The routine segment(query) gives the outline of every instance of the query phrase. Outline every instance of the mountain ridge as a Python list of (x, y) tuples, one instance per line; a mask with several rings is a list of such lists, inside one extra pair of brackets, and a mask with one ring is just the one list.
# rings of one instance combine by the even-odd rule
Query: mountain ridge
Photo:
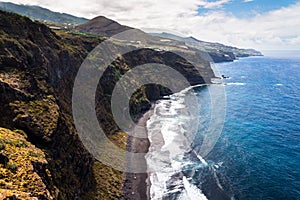
[(0, 10), (17, 13), (18, 14), (26, 16), (34, 20), (36, 20), (44, 22), (48, 22), (64, 24), (70, 24), (74, 25), (83, 23), (87, 21), (88, 21), (88, 19), (81, 17), (76, 17), (76, 16), (65, 13), (55, 12), (45, 8), (38, 6), (32, 5), (16, 4), (8, 2), (0, 2)]
[[(0, 9), (21, 14), (31, 18), (37, 20), (44, 22), (50, 23), (50, 27), (56, 29), (66, 29), (75, 33), (79, 34), (84, 33), (82, 34), (88, 33), (94, 35), (98, 35), (108, 37), (110, 37), (118, 33), (128, 30), (133, 28), (123, 25), (122, 25), (115, 21), (107, 18), (103, 16), (99, 16), (94, 18), (90, 20), (63, 13), (54, 12), (50, 10), (37, 6), (19, 5), (11, 3), (0, 2)], [(201, 51), (208, 53), (211, 58), (213, 62), (230, 62), (235, 60), (240, 57), (257, 56), (262, 56), (262, 53), (253, 49), (241, 49), (236, 47), (228, 46), (218, 43), (206, 42), (198, 39), (194, 37), (182, 37), (168, 33), (149, 33), (154, 36), (158, 36), (164, 38), (176, 40), (184, 43), (185, 44), (180, 46), (188, 45), (190, 47), (195, 48)], [(64, 25), (71, 23), (71, 26), (66, 26)], [(51, 26), (51, 23), (54, 23), (54, 26)], [(163, 42), (160, 46), (164, 46)]]
[(193, 47), (206, 52), (211, 56), (214, 62), (230, 62), (242, 57), (257, 56), (262, 56), (264, 55), (260, 52), (254, 49), (244, 49), (231, 46), (229, 46), (216, 42), (209, 42), (203, 41), (191, 36), (189, 37), (183, 37), (175, 35), (170, 33), (163, 32), (161, 33), (149, 33), (149, 34), (165, 38), (173, 39), (184, 42), (187, 46)]
[(78, 31), (85, 32), (93, 34), (97, 34), (101, 36), (111, 37), (112, 36), (118, 33), (128, 30), (133, 28), (126, 26), (122, 25), (117, 22), (107, 18), (103, 16), (98, 16), (86, 22), (75, 27), (75, 30)]

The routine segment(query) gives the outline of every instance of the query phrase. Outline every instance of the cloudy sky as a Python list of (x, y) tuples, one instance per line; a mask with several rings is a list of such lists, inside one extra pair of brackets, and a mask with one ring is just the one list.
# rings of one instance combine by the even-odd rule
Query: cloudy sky
[(180, 33), (187, 36), (193, 36), (204, 41), (218, 42), (239, 47), (254, 48), (261, 50), (278, 49), (293, 50), (300, 50), (300, 0), (123, 0), (55, 0), (12, 0), (9, 2), (43, 6), (52, 10), (71, 14), (88, 18), (92, 18), (99, 15), (103, 15), (117, 21), (122, 24), (128, 25), (133, 27), (150, 30), (170, 31), (174, 33)]

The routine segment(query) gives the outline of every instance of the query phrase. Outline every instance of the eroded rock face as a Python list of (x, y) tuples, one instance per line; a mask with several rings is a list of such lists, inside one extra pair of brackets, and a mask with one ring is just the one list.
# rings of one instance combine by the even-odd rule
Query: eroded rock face
[[(9, 161), (9, 160), (8, 156), (4, 153), (0, 152), (0, 164), (4, 165), (5, 167)], [(5, 144), (1, 143), (4, 145), (3, 149), (5, 149)]]

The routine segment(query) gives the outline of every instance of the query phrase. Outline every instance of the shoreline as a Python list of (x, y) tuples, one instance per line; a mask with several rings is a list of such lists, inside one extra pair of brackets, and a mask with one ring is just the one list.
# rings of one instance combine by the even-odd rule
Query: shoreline
[[(125, 175), (123, 188), (122, 189), (123, 195), (122, 197), (127, 200), (134, 200), (139, 199), (146, 200), (150, 200), (150, 189), (151, 185), (150, 178), (148, 173), (124, 173)], [(134, 136), (128, 136), (127, 140), (126, 149), (127, 151), (135, 153), (148, 153), (149, 147), (150, 147), (150, 143), (149, 139), (133, 137)], [(141, 115), (141, 116), (138, 120), (137, 124), (145, 128), (142, 129), (134, 127), (133, 131), (133, 135), (138, 131), (145, 131), (147, 135), (147, 130), (146, 125), (148, 120), (154, 111), (155, 102), (159, 99), (151, 103), (151, 107), (148, 111)], [(214, 83), (208, 84), (199, 84), (191, 86), (182, 90), (183, 91), (189, 90), (193, 88), (205, 86), (213, 84)], [(127, 163), (131, 163), (131, 161), (126, 157)], [(145, 166), (147, 166), (146, 158), (145, 160)]]
[[(132, 199), (133, 200), (139, 199), (148, 200), (150, 199), (150, 183), (151, 185), (149, 178), (148, 173), (125, 173), (125, 177), (124, 184), (122, 189), (123, 191), (123, 195), (124, 199), (128, 200)], [(126, 148), (127, 151), (135, 153), (147, 153), (150, 145), (150, 141), (148, 139), (144, 138), (139, 138), (132, 136), (128, 136)], [(138, 131), (145, 131), (147, 134), (147, 129), (146, 127), (147, 121), (153, 113), (153, 110), (154, 106), (152, 105), (149, 111), (148, 111), (142, 115), (139, 119), (137, 123), (140, 126), (144, 127), (143, 129), (139, 128), (133, 130), (133, 134), (137, 132)], [(145, 164), (147, 167), (147, 163), (145, 158)], [(127, 162), (130, 163), (131, 161), (127, 159)]]
[[(150, 189), (151, 185), (150, 178), (148, 173), (125, 173), (124, 184), (122, 190), (123, 194), (123, 198), (127, 200), (134, 200), (139, 199), (146, 200), (150, 200)], [(148, 153), (149, 148), (150, 146), (150, 142), (148, 138), (139, 138), (132, 136), (128, 136), (126, 147), (127, 151), (135, 153)], [(138, 120), (137, 125), (144, 127), (143, 129), (134, 127), (133, 130), (133, 134), (144, 130), (147, 135), (147, 129), (146, 125), (148, 120), (154, 111), (155, 102), (160, 99), (158, 99), (151, 103), (151, 107), (148, 111), (141, 115), (141, 116)], [(198, 87), (207, 86), (216, 83), (210, 83), (208, 84), (199, 84), (191, 86), (182, 90), (181, 92), (194, 88)], [(128, 164), (132, 163), (131, 162), (128, 157), (126, 159)], [(145, 166), (147, 166), (147, 162), (144, 158)]]

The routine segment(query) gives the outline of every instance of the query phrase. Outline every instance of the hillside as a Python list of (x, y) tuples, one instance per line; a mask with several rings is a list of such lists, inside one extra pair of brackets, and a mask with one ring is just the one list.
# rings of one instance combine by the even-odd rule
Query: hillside
[[(72, 90), (75, 77), (81, 64), (91, 50), (104, 41), (102, 37), (90, 37), (86, 35), (75, 35), (61, 30), (54, 32), (42, 23), (32, 21), (26, 17), (15, 14), (0, 11), (0, 114), (0, 170), (1, 198), (18, 199), (30, 198), (49, 199), (119, 199), (123, 197), (122, 190), (124, 179), (124, 174), (100, 163), (86, 150), (78, 136), (72, 119)], [(156, 62), (169, 65), (180, 71), (193, 84), (203, 83), (214, 76), (209, 64), (200, 59), (197, 65), (202, 68), (205, 73), (203, 77), (184, 59), (164, 50), (159, 51), (144, 48), (120, 56), (107, 68), (104, 78), (100, 79), (96, 94), (96, 114), (99, 122), (112, 142), (124, 149), (126, 144), (127, 135), (119, 130), (113, 119), (110, 106), (111, 94), (116, 83), (127, 71), (139, 65)], [(151, 102), (160, 98), (164, 95), (171, 94), (169, 90), (158, 85), (148, 85), (137, 90), (130, 99), (130, 111), (134, 119), (149, 109)], [(185, 53), (191, 56), (195, 53), (191, 50)], [(13, 155), (19, 155), (21, 150), (24, 159)], [(127, 48), (125, 44), (120, 43), (120, 48)], [(130, 80), (134, 84), (136, 80)], [(100, 57), (102, 52), (98, 52)]]
[(118, 23), (103, 16), (99, 16), (95, 18), (94, 18), (83, 24), (77, 26), (75, 29), (76, 30), (93, 34), (97, 34), (101, 36), (107, 36), (109, 37), (127, 30), (132, 29), (129, 27), (121, 25)]
[[(138, 47), (144, 47), (153, 48), (159, 50), (185, 51), (187, 48), (200, 54), (206, 54), (212, 62), (230, 62), (239, 58), (240, 57), (258, 56), (262, 56), (261, 53), (253, 49), (240, 49), (235, 47), (227, 46), (222, 44), (216, 43), (205, 42), (192, 37), (188, 37), (186, 38), (171, 34), (167, 33), (155, 33), (147, 34), (140, 30), (139, 30), (131, 44)], [(128, 30), (133, 28), (121, 25), (118, 23), (104, 17), (100, 16), (90, 20), (87, 22), (76, 27), (75, 30), (80, 32), (92, 34), (102, 36), (112, 36), (118, 33)]]
[(0, 10), (9, 12), (13, 12), (21, 15), (29, 17), (31, 19), (40, 21), (45, 22), (57, 23), (62, 24), (70, 24), (74, 25), (84, 23), (89, 20), (88, 19), (77, 17), (69, 14), (50, 11), (48, 9), (37, 6), (24, 5), (20, 5), (8, 2), (0, 2)]
[[(85, 34), (87, 33), (92, 36), (97, 35), (109, 37), (127, 30), (132, 29), (131, 27), (125, 26), (118, 23), (103, 16), (99, 16), (90, 20), (63, 13), (54, 12), (44, 8), (37, 6), (20, 5), (11, 3), (0, 2), (0, 10), (2, 10), (17, 13), (29, 17), (29, 18), (47, 23), (51, 27), (61, 29), (67, 27), (67, 29), (77, 34)], [(155, 42), (154, 46), (160, 49), (165, 49), (166, 39), (171, 39), (166, 46), (176, 46), (180, 48), (187, 46), (209, 54), (213, 62), (229, 62), (239, 58), (239, 57), (258, 56), (262, 56), (261, 53), (253, 49), (241, 49), (217, 43), (213, 43), (202, 41), (192, 37), (182, 37), (168, 33), (150, 33), (154, 36), (160, 37), (155, 39), (153, 36), (150, 40), (156, 41)]]
[(218, 43), (214, 43), (202, 41), (197, 39), (193, 37), (181, 37), (173, 34), (167, 33), (163, 32), (165, 33), (151, 33), (151, 35), (172, 39), (184, 42), (187, 45), (209, 53), (213, 60), (216, 62), (232, 61), (241, 57), (258, 56), (262, 56), (262, 53), (256, 50), (252, 49), (241, 49), (236, 47), (228, 46)]

